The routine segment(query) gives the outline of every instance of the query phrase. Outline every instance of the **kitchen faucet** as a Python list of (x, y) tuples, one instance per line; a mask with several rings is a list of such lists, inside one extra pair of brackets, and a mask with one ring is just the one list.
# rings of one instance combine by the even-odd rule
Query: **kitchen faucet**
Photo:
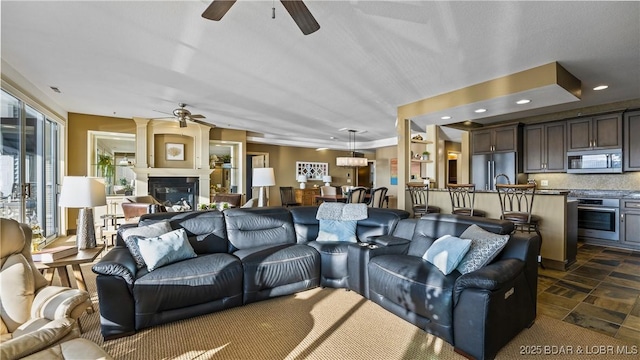
[(497, 179), (498, 181), (498, 178), (502, 177), (506, 178), (507, 184), (510, 184), (510, 180), (508, 176), (506, 174), (502, 173), (497, 175), (494, 177), (494, 184), (498, 185)]

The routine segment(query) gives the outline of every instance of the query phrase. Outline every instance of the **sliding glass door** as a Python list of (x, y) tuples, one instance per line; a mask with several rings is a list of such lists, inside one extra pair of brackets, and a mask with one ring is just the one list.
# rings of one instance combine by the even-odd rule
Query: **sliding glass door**
[(56, 193), (56, 185), (59, 160), (58, 151), (59, 127), (58, 123), (48, 118), (43, 114), (14, 96), (3, 90), (1, 94), (0, 145), (0, 217), (11, 218), (40, 229), (44, 237), (51, 237), (58, 233), (58, 217)]

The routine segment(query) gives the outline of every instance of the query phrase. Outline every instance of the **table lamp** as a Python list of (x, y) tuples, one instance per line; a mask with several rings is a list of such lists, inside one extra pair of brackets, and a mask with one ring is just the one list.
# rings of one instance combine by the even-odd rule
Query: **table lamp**
[(76, 242), (78, 249), (86, 249), (96, 247), (95, 227), (93, 213), (93, 207), (107, 205), (106, 200), (106, 188), (104, 183), (101, 178), (76, 176), (66, 176), (63, 180), (61, 192), (59, 200), (59, 206), (69, 208), (79, 208), (78, 223)]
[(323, 176), (322, 181), (326, 182), (325, 183), (325, 186), (330, 186), (330, 182), (332, 181), (332, 177), (330, 176), (325, 176), (327, 175)]
[(305, 189), (306, 185), (307, 179), (306, 175), (298, 175), (297, 180), (300, 184), (300, 189)]
[(268, 205), (268, 199), (265, 187), (271, 186), (275, 186), (275, 178), (273, 168), (254, 168), (252, 176), (253, 178), (253, 187), (259, 187), (259, 193), (258, 206), (263, 207)]

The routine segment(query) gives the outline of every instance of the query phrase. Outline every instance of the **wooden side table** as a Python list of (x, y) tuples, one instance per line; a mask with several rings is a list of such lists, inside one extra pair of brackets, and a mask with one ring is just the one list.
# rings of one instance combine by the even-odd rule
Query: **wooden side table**
[[(105, 244), (98, 244), (95, 248), (79, 250), (77, 254), (56, 260), (52, 262), (34, 262), (37, 269), (43, 273), (50, 286), (54, 276), (54, 273), (57, 269), (62, 286), (67, 287), (72, 287), (67, 269), (67, 265), (71, 265), (78, 289), (85, 291), (87, 291), (86, 283), (82, 273), (80, 265), (93, 262), (97, 257), (105, 248)], [(90, 307), (87, 312), (92, 313), (94, 309)]]

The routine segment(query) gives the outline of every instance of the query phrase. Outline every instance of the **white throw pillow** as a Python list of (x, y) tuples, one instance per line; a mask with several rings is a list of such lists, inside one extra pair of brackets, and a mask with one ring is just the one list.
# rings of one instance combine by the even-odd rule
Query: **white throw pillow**
[(146, 265), (140, 253), (138, 242), (138, 238), (143, 238), (156, 237), (169, 232), (172, 231), (169, 221), (161, 221), (145, 226), (132, 227), (122, 231), (122, 237), (127, 247), (135, 260), (137, 268), (140, 269), (144, 268)]
[(152, 238), (138, 238), (138, 245), (142, 256), (147, 266), (148, 271), (152, 271), (162, 266), (170, 264), (178, 261), (196, 257), (197, 256), (194, 251), (188, 240), (185, 229), (177, 229), (177, 230)]
[(422, 258), (434, 265), (443, 273), (447, 275), (455, 269), (468, 251), (471, 245), (471, 240), (458, 238), (450, 235), (445, 235), (434, 241)]

